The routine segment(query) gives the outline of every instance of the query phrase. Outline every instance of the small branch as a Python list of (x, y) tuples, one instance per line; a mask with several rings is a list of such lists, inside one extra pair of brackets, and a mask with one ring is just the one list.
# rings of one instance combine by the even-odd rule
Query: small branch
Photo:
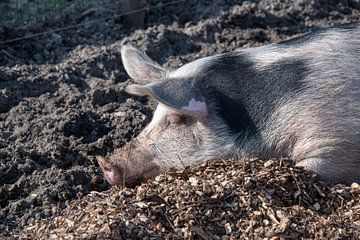
[(1, 52), (6, 56), (14, 61), (15, 61), (16, 58), (8, 52), (6, 50), (2, 49)]
[(178, 154), (176, 154), (184, 169), (187, 179), (189, 179), (189, 175), (183, 162), (181, 158)]

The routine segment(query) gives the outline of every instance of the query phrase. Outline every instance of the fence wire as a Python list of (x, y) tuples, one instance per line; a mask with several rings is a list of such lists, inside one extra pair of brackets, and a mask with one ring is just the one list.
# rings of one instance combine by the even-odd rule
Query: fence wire
[[(65, 31), (65, 30), (77, 28), (82, 26), (89, 25), (101, 22), (110, 19), (112, 19), (133, 14), (144, 11), (148, 11), (150, 9), (157, 9), (155, 8), (170, 6), (179, 3), (183, 3), (187, 1), (188, 0), (172, 0), (174, 1), (169, 1), (165, 3), (163, 3), (159, 6), (155, 6), (147, 5), (143, 7), (113, 15), (93, 20), (90, 20), (76, 24), (72, 25), (68, 25), (64, 27), (51, 29), (51, 30), (40, 32), (25, 36), (11, 39), (8, 39), (4, 41), (0, 42), (0, 46), (9, 43), (11, 43), (26, 39), (34, 38), (52, 33), (56, 32)], [(111, 0), (106, 1), (110, 3)], [(90, 2), (88, 1), (82, 1), (85, 2)], [(128, 0), (126, 1), (130, 1), (132, 0)], [(71, 1), (74, 2), (76, 1)]]
[[(23, 23), (25, 24), (33, 20), (37, 20), (43, 16), (52, 12), (59, 11), (73, 4), (83, 5), (89, 2), (89, 0), (0, 0), (0, 23), (9, 24)], [(97, 0), (96, 3), (99, 4), (105, 4), (117, 1), (115, 0)]]

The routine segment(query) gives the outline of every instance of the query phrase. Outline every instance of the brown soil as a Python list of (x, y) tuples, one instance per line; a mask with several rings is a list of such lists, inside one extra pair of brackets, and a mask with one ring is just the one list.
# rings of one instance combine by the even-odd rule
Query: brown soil
[[(126, 37), (134, 42), (154, 59), (167, 67), (175, 67), (200, 57), (232, 50), (236, 48), (257, 46), (291, 37), (318, 28), (360, 19), (360, 0), (302, 1), (208, 1), (202, 0), (166, 5), (151, 0), (142, 27), (128, 26), (123, 17), (115, 17), (67, 30), (5, 44), (1, 42), (23, 36), (116, 15), (121, 7), (115, 4), (99, 6), (89, 4), (87, 7), (74, 5), (27, 27), (16, 26), (10, 27), (0, 25), (0, 237), (16, 237), (21, 232), (31, 238), (40, 231), (44, 234), (66, 234), (56, 232), (55, 228), (66, 229), (70, 234), (82, 233), (80, 224), (88, 223), (88, 229), (95, 229), (98, 235), (90, 231), (87, 236), (122, 236), (132, 237), (141, 233), (150, 236), (182, 238), (188, 234), (199, 237), (205, 233), (212, 237), (225, 235), (230, 226), (235, 237), (240, 235), (252, 238), (271, 236), (271, 231), (295, 237), (332, 238), (357, 238), (359, 216), (358, 191), (341, 185), (329, 187), (300, 171), (297, 176), (304, 183), (305, 193), (311, 193), (308, 202), (303, 202), (304, 196), (288, 169), (274, 163), (265, 177), (261, 175), (263, 162), (248, 161), (245, 165), (254, 166), (254, 170), (243, 169), (236, 163), (221, 163), (219, 167), (201, 167), (190, 169), (189, 174), (197, 179), (200, 186), (210, 179), (204, 172), (211, 168), (213, 179), (219, 180), (211, 191), (217, 193), (216, 186), (225, 193), (213, 201), (207, 193), (199, 197), (190, 181), (167, 176), (159, 177), (157, 186), (153, 181), (134, 189), (102, 191), (110, 189), (94, 159), (97, 154), (106, 156), (115, 148), (122, 146), (141, 130), (151, 117), (154, 104), (143, 98), (128, 96), (123, 90), (129, 81), (121, 63), (120, 52), (120, 42)], [(90, 225), (91, 221), (100, 216), (109, 218), (104, 224)], [(175, 221), (184, 207), (188, 214), (176, 226)], [(279, 223), (262, 209), (261, 197)], [(151, 199), (135, 198), (139, 191), (149, 192)], [(79, 210), (88, 211), (78, 224), (76, 219)], [(241, 176), (247, 176), (254, 179), (248, 187), (243, 188), (246, 180)], [(204, 203), (188, 209), (191, 199)], [(219, 222), (216, 216), (228, 213), (230, 217)], [(184, 205), (175, 205), (184, 195), (188, 196)], [(181, 186), (187, 187), (183, 195), (174, 189)], [(150, 222), (143, 224), (141, 218), (144, 214)], [(314, 184), (324, 191), (324, 197), (320, 194)], [(264, 188), (274, 192), (261, 195)], [(282, 173), (288, 176), (284, 181), (279, 179)], [(210, 208), (214, 210), (206, 219), (206, 213)], [(221, 168), (232, 169), (224, 175)], [(105, 207), (101, 214), (96, 208), (100, 206)], [(232, 200), (243, 205), (232, 206)], [(75, 220), (76, 224), (63, 225)], [(221, 183), (229, 181), (230, 187)], [(127, 232), (130, 223), (133, 230)], [(284, 215), (275, 213), (280, 209)], [(239, 175), (232, 177), (231, 171)], [(55, 220), (51, 217), (60, 214)]]

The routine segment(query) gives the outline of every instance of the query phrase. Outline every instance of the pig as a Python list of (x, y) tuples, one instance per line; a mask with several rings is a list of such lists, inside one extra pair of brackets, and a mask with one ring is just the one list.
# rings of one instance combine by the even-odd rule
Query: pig
[(150, 97), (156, 100), (158, 104), (151, 121), (139, 135), (124, 147), (116, 150), (107, 158), (100, 156), (96, 157), (108, 182), (113, 185), (130, 185), (153, 177), (168, 170), (180, 170), (185, 167), (213, 159), (244, 158), (254, 157), (262, 159), (289, 157), (296, 165), (316, 173), (324, 180), (335, 183), (350, 183), (360, 180), (360, 23), (353, 23), (320, 30), (288, 40), (253, 48), (239, 50), (202, 58), (186, 64), (175, 70), (165, 69), (130, 43), (123, 44), (121, 51), (122, 62), (126, 71), (135, 83), (127, 86), (125, 90), (131, 94)]

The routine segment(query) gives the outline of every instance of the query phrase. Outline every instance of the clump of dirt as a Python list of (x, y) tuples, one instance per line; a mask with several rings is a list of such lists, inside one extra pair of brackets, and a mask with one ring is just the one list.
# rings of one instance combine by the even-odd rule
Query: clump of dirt
[[(167, 67), (178, 67), (186, 62), (205, 56), (232, 50), (236, 48), (256, 46), (283, 39), (321, 27), (358, 20), (360, 15), (360, 4), (358, 0), (328, 1), (226, 1), (209, 1), (203, 0), (172, 3), (165, 1), (145, 1), (150, 6), (145, 13), (144, 25), (140, 27), (128, 26), (123, 17), (117, 16), (122, 7), (115, 3), (99, 6), (94, 2), (87, 5), (73, 5), (30, 26), (0, 26), (0, 235), (13, 236), (30, 223), (53, 216), (55, 212), (70, 205), (72, 200), (83, 197), (93, 191), (101, 192), (110, 188), (93, 157), (98, 154), (106, 156), (114, 149), (122, 146), (141, 130), (151, 117), (153, 105), (144, 98), (128, 96), (123, 90), (129, 81), (121, 63), (120, 44), (125, 37), (134, 42), (151, 57)], [(4, 44), (7, 40), (31, 35), (49, 30), (48, 34)], [(71, 25), (79, 26), (62, 31), (51, 31)]]
[(257, 159), (248, 159), (244, 162), (239, 160), (219, 160), (202, 164), (183, 171), (159, 176), (152, 180), (133, 189), (114, 189), (104, 192), (93, 192), (80, 200), (74, 201), (68, 209), (57, 216), (44, 221), (36, 221), (27, 227), (21, 234), (21, 238), (31, 238), (36, 235), (39, 239), (77, 238), (94, 239), (205, 239), (303, 239), (358, 239), (360, 235), (360, 213), (359, 208), (360, 186), (354, 183), (351, 187), (340, 185), (330, 187), (309, 173), (293, 167), (292, 162), (286, 159), (264, 161)]

